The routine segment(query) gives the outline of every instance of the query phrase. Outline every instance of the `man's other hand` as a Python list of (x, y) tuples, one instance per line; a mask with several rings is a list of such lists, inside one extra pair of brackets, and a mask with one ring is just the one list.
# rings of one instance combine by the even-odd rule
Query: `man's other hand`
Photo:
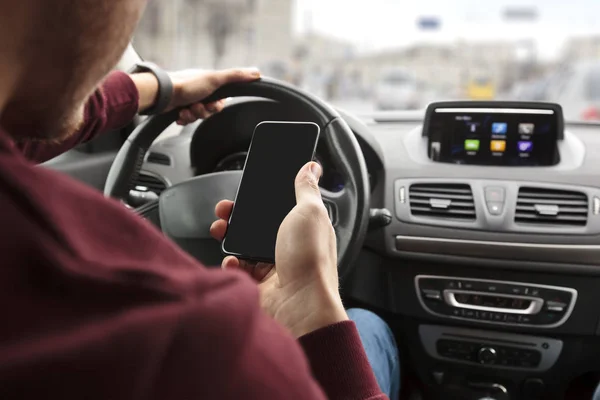
[[(296, 177), (295, 186), (297, 204), (283, 221), (278, 232), (276, 247), (275, 265), (259, 263), (255, 264), (232, 257), (225, 258), (222, 265), (224, 269), (240, 269), (250, 274), (259, 284), (263, 309), (298, 337), (329, 325), (348, 319), (339, 294), (338, 285), (336, 237), (326, 209), (321, 199), (318, 183), (321, 173), (321, 168), (317, 163), (311, 162), (304, 166)], [(216, 214), (219, 219), (211, 227), (211, 234), (218, 240), (223, 240), (227, 227), (227, 223), (233, 207), (233, 201), (221, 201), (216, 208)]]
[[(224, 105), (224, 100), (220, 100), (204, 105), (203, 100), (214, 93), (219, 88), (230, 83), (249, 82), (260, 79), (260, 72), (254, 68), (242, 68), (214, 71), (193, 69), (170, 73), (173, 84), (173, 96), (170, 104), (166, 111), (182, 107), (186, 107), (180, 112), (177, 124), (186, 125), (201, 119), (205, 119), (222, 110)], [(139, 96), (139, 112), (150, 108), (156, 100), (158, 89), (158, 81), (152, 73), (139, 73), (130, 75), (138, 90)]]
[(178, 124), (183, 125), (192, 123), (200, 119), (204, 119), (215, 113), (219, 112), (223, 109), (224, 101), (222, 100), (207, 104), (201, 102), (221, 87), (228, 84), (242, 82), (250, 82), (260, 78), (260, 72), (254, 68), (248, 68), (246, 69), (231, 69), (216, 71), (194, 70), (186, 70), (173, 73), (170, 74), (174, 85), (174, 93), (169, 110), (180, 107), (187, 107), (180, 112)]

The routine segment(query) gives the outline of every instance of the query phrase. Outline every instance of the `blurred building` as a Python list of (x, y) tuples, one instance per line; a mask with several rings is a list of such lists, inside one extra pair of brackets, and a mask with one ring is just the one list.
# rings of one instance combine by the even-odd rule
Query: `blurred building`
[(341, 96), (350, 96), (360, 88), (355, 87), (351, 76), (346, 73), (346, 67), (349, 63), (353, 63), (356, 55), (355, 45), (350, 42), (319, 33), (310, 32), (297, 39), (294, 48), (294, 83), (319, 96), (330, 99)]
[(207, 68), (241, 66), (260, 66), (267, 70), (271, 68), (281, 69), (283, 65), (289, 65), (292, 53), (292, 24), (293, 0), (171, 0), (149, 2), (146, 12), (135, 34), (134, 45), (143, 58), (154, 61), (167, 68)]
[(426, 83), (442, 93), (452, 95), (460, 95), (470, 81), (484, 78), (493, 82), (499, 88), (506, 87), (512, 83), (517, 62), (515, 44), (508, 42), (458, 42), (450, 44), (421, 44), (402, 49), (390, 50), (364, 55), (355, 60), (351, 67), (359, 71), (362, 78), (367, 85), (374, 86), (382, 73), (391, 69), (398, 68), (409, 71), (415, 78)]
[(574, 37), (568, 40), (565, 44), (562, 55), (562, 63), (573, 63), (583, 61), (595, 60), (600, 59), (600, 36), (589, 36), (585, 37)]

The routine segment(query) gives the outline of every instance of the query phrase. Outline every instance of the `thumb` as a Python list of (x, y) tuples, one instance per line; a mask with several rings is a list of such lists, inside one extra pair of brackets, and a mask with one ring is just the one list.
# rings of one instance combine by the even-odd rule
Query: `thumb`
[(317, 162), (308, 162), (299, 172), (295, 181), (295, 191), (297, 204), (319, 202), (317, 203), (322, 203), (321, 196), (318, 183), (322, 173), (322, 168)]

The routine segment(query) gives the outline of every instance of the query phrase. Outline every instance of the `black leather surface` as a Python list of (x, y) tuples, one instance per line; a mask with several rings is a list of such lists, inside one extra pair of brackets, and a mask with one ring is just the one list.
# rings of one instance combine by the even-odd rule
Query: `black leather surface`
[(242, 171), (229, 171), (200, 176), (167, 189), (160, 197), (159, 204), (161, 227), (165, 234), (176, 241), (183, 239), (210, 239), (209, 228), (215, 220), (215, 207), (218, 202), (224, 199), (234, 200), (242, 175)]
[(332, 161), (338, 171), (342, 174), (344, 181), (344, 190), (339, 193), (328, 193), (322, 191), (323, 197), (336, 205), (337, 223), (335, 227), (338, 243), (338, 248), (340, 272), (340, 276), (344, 276), (348, 272), (361, 249), (367, 232), (369, 218), (370, 200), (370, 192), (369, 179), (365, 160), (357, 140), (353, 134), (348, 135), (347, 132), (351, 132), (345, 121), (338, 117), (327, 126), (326, 131), (321, 134), (332, 155)]

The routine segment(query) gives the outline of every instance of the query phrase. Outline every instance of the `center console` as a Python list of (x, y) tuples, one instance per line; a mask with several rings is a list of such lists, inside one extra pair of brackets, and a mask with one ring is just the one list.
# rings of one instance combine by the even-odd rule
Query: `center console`
[[(574, 288), (527, 282), (469, 278), (429, 274), (415, 276), (414, 283), (417, 298), (423, 310), (441, 321), (448, 320), (447, 325), (429, 323), (418, 325), (417, 334), (425, 354), (433, 360), (433, 376), (444, 399), (493, 399), (498, 400), (542, 398), (546, 383), (537, 377), (550, 371), (556, 366), (565, 346), (564, 342), (550, 333), (567, 322), (574, 312), (579, 292)], [(525, 329), (538, 333), (513, 333)], [(523, 382), (517, 388), (514, 382)]]

